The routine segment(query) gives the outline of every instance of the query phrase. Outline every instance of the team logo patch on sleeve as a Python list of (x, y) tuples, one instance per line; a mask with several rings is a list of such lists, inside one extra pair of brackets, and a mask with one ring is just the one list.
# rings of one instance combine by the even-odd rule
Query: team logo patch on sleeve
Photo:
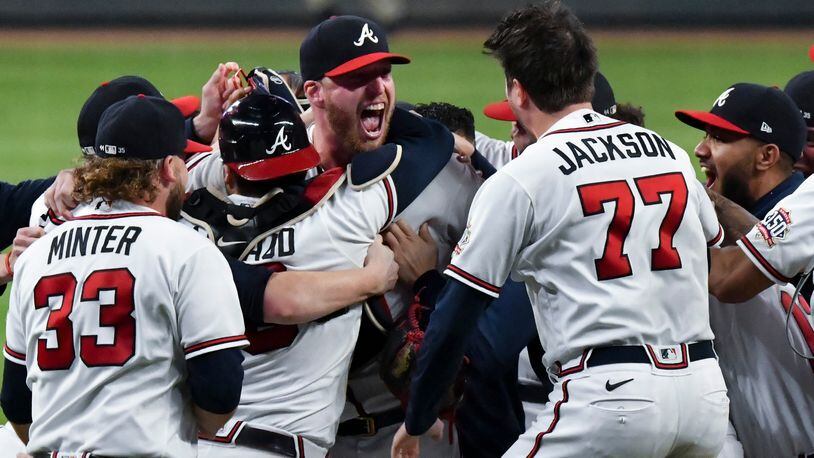
[(757, 229), (769, 248), (777, 244), (777, 240), (782, 240), (789, 233), (791, 224), (790, 212), (783, 208), (779, 208), (766, 215), (762, 221), (756, 225)]

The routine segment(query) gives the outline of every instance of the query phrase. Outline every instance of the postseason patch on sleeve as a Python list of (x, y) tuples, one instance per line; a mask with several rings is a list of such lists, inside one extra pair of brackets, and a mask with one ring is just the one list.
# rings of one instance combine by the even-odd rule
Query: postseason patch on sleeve
[(790, 212), (781, 207), (772, 211), (765, 216), (763, 220), (756, 225), (757, 230), (769, 249), (773, 247), (780, 241), (786, 238), (790, 231), (792, 223)]

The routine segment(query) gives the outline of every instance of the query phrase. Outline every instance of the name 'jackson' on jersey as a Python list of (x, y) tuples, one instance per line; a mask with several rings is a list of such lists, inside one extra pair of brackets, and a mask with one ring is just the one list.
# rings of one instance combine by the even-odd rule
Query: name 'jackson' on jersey
[[(719, 242), (723, 235), (712, 207), (685, 151), (650, 131), (611, 119), (588, 110), (579, 110), (560, 120), (520, 157), (506, 166), (485, 182), (474, 201), (465, 234), (457, 246), (447, 274), (484, 293), (497, 296), (507, 276), (526, 283), (545, 353), (544, 362), (549, 368), (557, 361), (570, 361), (586, 349), (602, 345), (671, 344), (712, 339), (708, 315), (706, 245)], [(595, 145), (612, 144), (623, 139), (630, 144), (628, 149), (599, 150)], [(495, 215), (517, 215), (512, 224), (495, 228)], [(483, 198), (499, 195), (499, 200)]]

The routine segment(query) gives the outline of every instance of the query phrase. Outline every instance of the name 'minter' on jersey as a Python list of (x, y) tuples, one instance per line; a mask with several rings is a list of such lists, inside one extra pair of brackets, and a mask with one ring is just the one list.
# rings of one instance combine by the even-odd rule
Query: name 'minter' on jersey
[(712, 205), (696, 177), (689, 158), (682, 149), (653, 132), (582, 109), (574, 112), (555, 123), (534, 145), (484, 183), (473, 202), (466, 231), (445, 273), (495, 298), (507, 276), (526, 283), (541, 340), (547, 352), (544, 359), (546, 366), (576, 358), (585, 349), (604, 344), (672, 344), (712, 339), (708, 316), (706, 246), (720, 241), (722, 233)]
[(50, 231), (22, 254), (17, 263), (7, 325), (6, 359), (27, 366), (27, 381), (33, 393), (29, 450), (91, 451), (104, 455), (152, 455), (193, 456), (197, 426), (185, 386), (186, 360), (216, 350), (247, 345), (236, 291), (226, 262), (220, 252), (187, 229), (150, 209), (118, 200), (112, 207), (96, 202), (75, 209), (76, 221), (50, 226)]

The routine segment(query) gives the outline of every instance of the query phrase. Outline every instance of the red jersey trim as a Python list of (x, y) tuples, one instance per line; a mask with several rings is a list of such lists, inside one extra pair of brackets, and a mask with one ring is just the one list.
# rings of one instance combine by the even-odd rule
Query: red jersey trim
[(47, 214), (46, 214), (51, 223), (58, 226), (59, 225), (63, 224), (65, 221), (56, 216), (52, 209), (48, 209)]
[(313, 205), (317, 204), (327, 196), (335, 191), (334, 185), (344, 176), (344, 169), (340, 167), (335, 167), (320, 174), (313, 178), (307, 186), (304, 192), (304, 196), (307, 201)]
[(157, 212), (131, 212), (127, 213), (105, 214), (94, 214), (82, 216), (74, 218), (74, 220), (103, 220), (123, 218), (129, 217), (152, 216), (164, 216)]
[(645, 346), (648, 352), (652, 362), (655, 367), (659, 369), (671, 370), (678, 369), (682, 369), (688, 367), (689, 363), (687, 344), (679, 344), (682, 352), (682, 359), (680, 362), (672, 363), (663, 363), (659, 361), (656, 357), (655, 351), (653, 349), (650, 345), (646, 344)]
[(214, 339), (196, 344), (189, 346), (184, 349), (185, 354), (187, 354), (201, 350), (210, 347), (218, 345), (246, 340), (246, 335), (236, 335), (238, 336), (233, 336)]
[[(791, 295), (784, 291), (780, 291), (781, 306), (787, 314), (789, 307), (793, 307), (792, 315), (806, 344), (810, 351), (814, 353), (814, 331), (808, 321), (804, 313), (811, 314), (811, 309), (809, 304), (802, 296), (798, 296), (798, 303), (800, 307), (794, 306), (791, 302)], [(814, 371), (814, 360), (809, 360), (809, 364)]]
[(552, 432), (560, 419), (560, 411), (562, 404), (567, 403), (569, 399), (569, 396), (567, 386), (570, 380), (566, 380), (562, 385), (563, 397), (561, 400), (557, 401), (554, 407), (554, 416), (547, 430), (539, 433), (536, 438), (532, 449), (527, 456), (527, 458), (533, 458), (540, 449), (543, 436)]
[(201, 163), (204, 159), (212, 154), (211, 152), (204, 152), (198, 153), (193, 155), (188, 158), (186, 164), (188, 172), (195, 168), (195, 167)]
[(17, 352), (13, 350), (6, 344), (4, 344), (4, 349), (7, 354), (15, 358), (25, 361), (27, 356), (23, 353)]
[(711, 240), (707, 242), (708, 247), (711, 247), (716, 245), (720, 242), (723, 237), (724, 233), (723, 234), (723, 229), (719, 224), (719, 230), (717, 235)]
[(576, 365), (569, 368), (563, 369), (562, 364), (558, 361), (555, 362), (558, 368), (558, 372), (557, 376), (560, 377), (568, 375), (582, 371), (585, 367), (585, 362), (589, 352), (588, 350), (584, 350), (581, 357), (580, 361)]
[(745, 235), (740, 238), (743, 247), (747, 249), (750, 254), (754, 257), (768, 273), (783, 282), (788, 283), (792, 281), (792, 279), (787, 277), (782, 274), (771, 265), (748, 239), (746, 235)]
[(542, 136), (545, 137), (552, 135), (565, 133), (584, 132), (595, 131), (620, 126), (627, 123), (623, 121), (620, 121), (602, 125), (590, 126), (577, 128), (561, 129), (552, 131)]
[(501, 288), (491, 284), (467, 272), (452, 264), (447, 265), (447, 269), (456, 274), (462, 277), (466, 280), (474, 284), (495, 294), (500, 294)]

